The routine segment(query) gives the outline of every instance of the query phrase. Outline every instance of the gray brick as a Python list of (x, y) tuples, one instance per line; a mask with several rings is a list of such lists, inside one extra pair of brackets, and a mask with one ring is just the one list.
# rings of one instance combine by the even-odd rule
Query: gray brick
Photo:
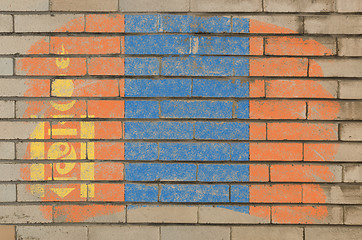
[[(29, 53), (30, 54), (29, 50), (31, 46), (33, 46), (36, 42), (43, 41), (48, 44), (49, 44), (49, 39), (48, 37), (28, 36), (0, 36), (0, 54), (25, 54)], [(37, 54), (42, 53), (46, 54), (49, 53), (49, 48), (48, 46), (47, 51), (37, 52)]]
[(14, 108), (15, 102), (13, 101), (0, 101), (0, 118), (13, 118), (15, 117)]
[(25, 0), (27, 1), (21, 0), (1, 0), (0, 5), (0, 9), (3, 11), (48, 11), (49, 9), (49, 0)]
[(221, 224), (234, 223), (247, 223), (251, 224), (262, 223), (269, 223), (271, 219), (267, 218), (263, 218), (231, 210), (223, 208), (217, 207), (200, 207), (199, 210), (199, 223), (217, 223)]
[(9, 58), (0, 58), (0, 75), (4, 75), (8, 76), (9, 75), (13, 75), (13, 59)]
[(362, 141), (362, 123), (355, 122), (353, 123), (345, 123), (340, 125), (340, 136), (341, 140), (346, 141)]
[(360, 227), (345, 227), (334, 226), (332, 227), (306, 227), (305, 232), (305, 240), (339, 240), (343, 239), (354, 240), (358, 240), (362, 239), (362, 231)]
[(101, 226), (89, 226), (89, 240), (120, 240), (118, 239), (127, 240), (143, 239), (152, 240), (159, 240), (159, 227), (149, 226), (108, 226), (105, 225)]
[(15, 159), (15, 144), (11, 142), (0, 142), (0, 159), (6, 160), (10, 160)]
[(95, 0), (76, 0), (78, 1), (70, 0), (50, 0), (50, 7), (51, 11), (117, 11), (118, 9), (118, 0), (101, 0), (103, 1)]
[(262, 10), (262, 1), (260, 0), (237, 0), (239, 1), (231, 0), (191, 0), (190, 5), (190, 10), (193, 12), (261, 12)]
[(170, 206), (169, 205), (165, 206), (154, 206), (135, 208), (127, 209), (127, 222), (132, 223), (191, 223), (197, 223), (197, 217), (198, 207)]
[(0, 139), (28, 139), (30, 138), (32, 133), (38, 125), (42, 124), (41, 123), (33, 122), (7, 122), (3, 121), (5, 122), (0, 122), (0, 129), (3, 129), (0, 133)]
[(362, 165), (349, 165), (344, 167), (344, 182), (362, 182)]
[(13, 30), (13, 19), (11, 15), (0, 15), (0, 32), (12, 32)]
[[(27, 93), (30, 87), (28, 86), (31, 86), (42, 83), (44, 80), (49, 87), (47, 88), (50, 88), (50, 82), (49, 80), (45, 80), (35, 79), (37, 80), (29, 79), (14, 79), (6, 78), (8, 79), (2, 78), (4, 79), (0, 79), (0, 87), (1, 85), (0, 92), (0, 96), (3, 97), (22, 97), (27, 96), (34, 97), (31, 93)], [(43, 96), (49, 96), (50, 94), (49, 92), (48, 94)], [(42, 96), (38, 96), (36, 97), (40, 97)]]
[(339, 47), (338, 55), (343, 56), (362, 56), (362, 38), (340, 38), (342, 39), (338, 39), (338, 49)]
[[(0, 215), (1, 223), (46, 223), (51, 222), (51, 219), (46, 219), (44, 216), (43, 212), (41, 210), (39, 205), (29, 205), (25, 206), (19, 205), (3, 205), (5, 206), (0, 206)], [(51, 211), (52, 206), (43, 206), (42, 207), (47, 209), (45, 210)]]
[[(362, 186), (354, 185), (338, 185), (340, 186), (334, 185), (307, 185), (307, 184), (303, 186), (303, 203), (315, 203), (320, 202), (320, 203), (343, 204), (361, 204), (362, 202), (361, 193), (362, 195)], [(315, 196), (316, 192), (321, 192), (319, 191), (323, 191), (325, 198), (319, 200), (315, 200)]]
[[(362, 68), (360, 67), (362, 64), (362, 59), (317, 59), (313, 60), (319, 65), (317, 68), (322, 70), (323, 73), (322, 76), (327, 77), (362, 77)], [(318, 69), (317, 71), (315, 67), (310, 67), (309, 70), (309, 76), (314, 77), (319, 77), (320, 75), (319, 70)], [(361, 20), (362, 22), (362, 17)]]
[[(242, 18), (246, 17), (254, 20), (262, 22), (267, 23), (281, 27), (286, 28), (293, 31), (297, 33), (302, 33), (303, 28), (302, 25), (302, 18), (298, 16), (286, 15), (269, 15), (257, 16), (253, 15), (251, 16), (243, 16)], [(234, 17), (232, 18), (236, 18), (238, 17)]]
[(361, 34), (362, 32), (361, 24), (362, 20), (362, 16), (358, 16), (336, 15), (331, 16), (309, 16), (305, 17), (304, 25), (305, 33), (318, 34)]
[(360, 80), (344, 80), (340, 82), (340, 84), (339, 97), (342, 99), (362, 99), (362, 81)]
[(264, 11), (267, 12), (333, 12), (334, 10), (334, 0), (264, 0)]
[(126, 12), (153, 12), (157, 11), (174, 12), (185, 12), (189, 11), (189, 0), (135, 0), (131, 1), (127, 0), (119, 0), (119, 2), (120, 10)]
[(11, 225), (0, 225), (1, 240), (15, 240), (15, 226)]
[(21, 164), (10, 164), (4, 163), (6, 164), (0, 164), (0, 181), (17, 181), (22, 180), (21, 175)]
[(303, 240), (303, 228), (299, 227), (294, 227), (272, 226), (242, 226), (240, 227), (232, 227), (231, 232), (232, 230), (232, 236), (231, 240), (241, 240), (239, 239), (248, 240), (256, 240), (254, 239), (261, 240)]
[(15, 32), (42, 32), (65, 31), (59, 29), (66, 26), (71, 23), (72, 20), (78, 19), (81, 25), (78, 30), (72, 30), (76, 32), (84, 31), (84, 16), (79, 14), (73, 14), (75, 15), (67, 14), (64, 15), (56, 14), (54, 15), (15, 15)]
[(362, 206), (346, 206), (345, 209), (345, 224), (354, 225), (362, 225)]
[(87, 240), (87, 228), (83, 226), (18, 226), (17, 229), (17, 235), (18, 239), (26, 239), (47, 240), (62, 240), (66, 239)]
[(360, 0), (336, 0), (337, 12), (352, 12), (350, 13), (362, 12), (362, 1)]
[(14, 184), (0, 184), (0, 202), (15, 202), (16, 200), (16, 185)]
[(230, 227), (208, 226), (161, 226), (161, 240), (198, 240), (202, 239), (215, 240), (225, 240), (230, 239)]
[[(331, 120), (362, 120), (362, 101), (332, 101), (334, 102), (328, 101), (309, 101), (308, 104), (308, 119)], [(335, 112), (329, 110), (334, 108)]]

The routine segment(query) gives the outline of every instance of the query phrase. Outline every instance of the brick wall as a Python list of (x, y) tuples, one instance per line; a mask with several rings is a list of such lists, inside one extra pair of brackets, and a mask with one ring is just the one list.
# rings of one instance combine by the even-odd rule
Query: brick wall
[(362, 1), (357, 0), (71, 0), (0, 0), (0, 240), (25, 239), (53, 240), (62, 239), (96, 240), (103, 239), (199, 240), (277, 239), (299, 240), (362, 239), (362, 145), (361, 22)]

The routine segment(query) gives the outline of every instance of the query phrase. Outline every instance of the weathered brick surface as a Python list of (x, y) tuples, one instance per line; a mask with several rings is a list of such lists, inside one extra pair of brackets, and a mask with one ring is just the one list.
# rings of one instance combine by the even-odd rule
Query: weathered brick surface
[(13, 30), (13, 17), (10, 15), (0, 15), (0, 31), (3, 32), (12, 32)]
[(0, 202), (15, 202), (16, 200), (16, 185), (14, 184), (1, 184), (0, 187)]
[(360, 228), (358, 227), (337, 227), (333, 226), (335, 227), (307, 227), (305, 231), (305, 239), (308, 240), (318, 240), (316, 239), (325, 240), (335, 240), (347, 238), (351, 240), (357, 240), (361, 238), (362, 236), (362, 232)]
[(304, 161), (333, 161), (352, 162), (356, 162), (361, 161), (361, 155), (362, 153), (361, 144), (357, 143), (347, 143), (308, 143), (304, 144)]
[[(54, 15), (14, 15), (14, 21), (15, 32), (52, 32), (54, 31), (63, 32), (67, 31), (72, 32), (80, 32), (84, 31), (84, 19), (83, 15), (77, 14), (72, 15), (68, 14), (60, 15), (59, 13)], [(64, 27), (68, 22), (74, 23), (68, 27)]]
[(359, 165), (349, 165), (344, 167), (344, 182), (362, 182), (362, 167)]
[(305, 33), (318, 34), (361, 34), (362, 32), (361, 28), (359, 27), (361, 22), (362, 18), (361, 16), (355, 16), (336, 15), (332, 16), (309, 16), (305, 17), (304, 26)]
[(0, 118), (12, 118), (16, 115), (14, 115), (14, 110), (15, 102), (13, 101), (0, 101)]
[(360, 216), (361, 216), (362, 212), (362, 207), (360, 206), (346, 206), (345, 209), (345, 224), (356, 225), (360, 225), (362, 224), (362, 220)]
[(362, 56), (362, 39), (360, 38), (339, 38), (338, 41), (339, 50), (338, 55), (343, 56)]
[(99, 240), (104, 239), (115, 240), (121, 238), (127, 240), (136, 239), (140, 239), (159, 240), (159, 227), (149, 226), (139, 226), (133, 225), (131, 226), (89, 226), (89, 240)]
[(334, 0), (304, 0), (300, 1), (292, 0), (268, 0), (264, 1), (264, 10), (267, 12), (330, 12), (334, 11)]
[(5, 75), (5, 76), (9, 75), (13, 75), (13, 59), (9, 58), (0, 58), (0, 75)]
[(52, 239), (57, 240), (68, 239), (72, 239), (87, 240), (87, 228), (80, 226), (40, 226), (42, 227), (36, 226), (22, 226), (17, 228), (17, 235), (18, 239), (37, 239), (41, 240)]
[[(0, 208), (0, 213), (1, 223), (35, 223), (47, 223), (51, 222), (51, 219), (50, 219), (45, 216), (44, 215), (42, 211), (39, 211), (39, 206), (35, 205), (1, 205)], [(51, 210), (51, 206), (42, 206), (42, 209), (46, 211)]]
[(309, 71), (309, 76), (313, 77), (317, 77), (321, 76), (319, 72), (321, 68), (324, 77), (361, 77), (362, 75), (362, 70), (357, 66), (361, 66), (362, 60), (360, 59), (315, 59), (310, 66)]
[(155, 0), (137, 0), (133, 1), (123, 0), (119, 0), (119, 6), (121, 11), (128, 12), (154, 12), (158, 11), (177, 12), (185, 12), (189, 11), (189, 1), (187, 0), (172, 0), (168, 1), (162, 0), (163, 1)]
[(339, 92), (340, 98), (345, 99), (362, 99), (362, 82), (360, 81), (346, 80), (344, 80), (340, 82), (340, 87)]
[[(308, 119), (327, 120), (362, 120), (362, 115), (361, 111), (359, 111), (362, 107), (362, 102), (352, 101), (346, 101), (342, 102), (336, 101), (309, 101), (308, 104)], [(332, 113), (334, 112), (339, 112), (336, 114)]]
[(9, 225), (0, 225), (1, 239), (4, 240), (15, 240), (15, 226)]
[(336, 0), (336, 7), (338, 12), (351, 12), (349, 13), (357, 12), (361, 12), (362, 10), (362, 3), (358, 0)]
[(162, 226), (161, 229), (161, 239), (168, 240), (174, 239), (177, 240), (185, 239), (196, 240), (200, 239), (205, 238), (212, 240), (221, 239), (229, 239), (230, 237), (230, 228), (228, 227), (205, 226), (197, 226), (193, 227), (189, 226)]
[(346, 123), (340, 125), (341, 139), (343, 141), (361, 141), (362, 139), (362, 124), (360, 123)]
[(7, 160), (11, 160), (15, 158), (15, 144), (11, 142), (0, 142), (0, 159)]
[(47, 37), (29, 36), (1, 36), (0, 39), (0, 53), (3, 54), (25, 54), (29, 53), (29, 48), (37, 42), (40, 41), (44, 41), (44, 44), (42, 48), (38, 50), (37, 55), (38, 53), (42, 54), (46, 54), (49, 53), (49, 41)]
[(113, 11), (117, 11), (118, 9), (118, 0), (106, 0), (102, 1), (92, 0), (80, 0), (75, 2), (70, 0), (49, 0), (50, 2), (50, 10), (53, 11), (106, 11), (104, 12)]
[(325, 199), (322, 201), (328, 203), (341, 204), (361, 204), (362, 200), (361, 198), (362, 190), (361, 186), (355, 185), (342, 185), (338, 186), (320, 185), (303, 185), (303, 201), (306, 203), (316, 203), (321, 201), (315, 200), (315, 193), (322, 190), (325, 194)]
[(127, 223), (141, 223), (145, 222), (154, 223), (197, 223), (198, 219), (197, 220), (198, 208), (196, 207), (168, 206), (155, 206), (141, 207), (143, 208), (133, 206), (132, 208), (128, 207), (127, 214)]
[(27, 1), (17, 0), (2, 0), (0, 4), (0, 9), (3, 11), (48, 11), (49, 9), (49, 0), (31, 0)]
[(231, 227), (232, 235), (232, 240), (236, 240), (240, 239), (251, 240), (257, 239), (264, 240), (278, 240), (276, 239), (285, 240), (293, 239), (298, 240), (303, 240), (303, 228), (299, 227), (273, 227), (273, 228), (262, 226), (244, 226), (240, 227)]
[(204, 0), (191, 0), (190, 3), (190, 10), (193, 12), (258, 12), (262, 10), (262, 1), (260, 0), (254, 0), (250, 1), (242, 0), (236, 1), (224, 0), (220, 1), (214, 0), (210, 1)]

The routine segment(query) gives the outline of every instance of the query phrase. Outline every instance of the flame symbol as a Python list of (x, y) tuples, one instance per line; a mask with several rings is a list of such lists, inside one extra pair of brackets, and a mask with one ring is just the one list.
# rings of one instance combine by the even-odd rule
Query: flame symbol
[[(56, 66), (57, 64), (58, 68), (63, 69), (67, 68), (69, 66), (70, 60), (69, 58), (56, 58)], [(65, 49), (63, 45), (62, 46), (62, 51), (60, 52), (57, 53), (59, 54), (68, 54), (68, 53)]]

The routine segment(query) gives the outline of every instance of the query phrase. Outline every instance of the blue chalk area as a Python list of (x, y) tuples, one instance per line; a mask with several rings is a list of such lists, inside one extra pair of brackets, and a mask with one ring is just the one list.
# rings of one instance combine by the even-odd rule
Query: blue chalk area
[(161, 74), (167, 76), (229, 76), (233, 76), (233, 64), (234, 60), (232, 57), (220, 56), (193, 56), (189, 57), (166, 57), (162, 58), (162, 67)]
[(159, 68), (160, 62), (159, 64), (159, 59), (155, 58), (138, 58), (134, 57), (136, 58), (125, 58), (125, 75), (138, 75), (142, 76), (153, 75), (159, 75)]
[(230, 160), (230, 145), (225, 143), (159, 143), (160, 160), (178, 161), (176, 160), (191, 161), (226, 161)]
[(125, 139), (193, 139), (193, 123), (187, 122), (127, 122), (124, 123), (125, 133)]
[(162, 79), (158, 80), (150, 79), (125, 79), (125, 96), (128, 97), (186, 97), (191, 96), (191, 85), (192, 79)]
[(219, 16), (195, 16), (193, 21), (191, 25), (191, 32), (200, 33), (230, 33), (231, 31), (231, 17)]
[(224, 123), (216, 122), (195, 122), (195, 139), (229, 140), (249, 140), (249, 124), (245, 123), (233, 122), (222, 122)]
[(210, 119), (219, 118), (232, 118), (232, 106), (234, 104), (230, 101), (178, 101), (160, 101), (161, 111), (161, 117), (168, 118), (212, 118)]
[(229, 205), (231, 206), (216, 206), (218, 207), (227, 209), (243, 213), (248, 214), (250, 213), (249, 206), (235, 206)]
[(125, 145), (125, 160), (157, 160), (158, 158), (158, 144), (156, 143), (144, 143), (130, 142), (126, 142)]
[(159, 18), (159, 32), (170, 33), (190, 33), (192, 32), (191, 25), (195, 23), (195, 18), (194, 16), (184, 15), (175, 15), (167, 14), (165, 15), (160, 15)]
[(147, 184), (125, 184), (125, 201), (130, 202), (158, 202), (158, 187), (157, 185)]
[(240, 17), (233, 17), (232, 22), (233, 22), (232, 27), (233, 25), (233, 33), (249, 33), (249, 25), (250, 20), (246, 18)]
[(246, 203), (248, 203), (250, 198), (249, 197), (249, 186), (247, 185), (232, 185), (230, 189), (231, 202)]
[(200, 164), (198, 170), (198, 181), (213, 182), (245, 182), (249, 180), (249, 165), (243, 165), (211, 164)]
[(237, 104), (235, 111), (237, 118), (242, 119), (249, 119), (249, 114), (250, 110), (249, 105), (249, 100), (241, 100), (243, 101), (238, 101)]
[(243, 57), (234, 57), (234, 76), (249, 76), (249, 58)]
[(229, 202), (229, 185), (190, 185), (186, 184), (180, 185), (175, 185), (162, 185), (161, 190), (160, 201), (163, 202)]
[(125, 101), (125, 118), (151, 118), (149, 119), (155, 118), (159, 118), (159, 105), (158, 101)]
[(205, 79), (193, 79), (193, 85), (192, 96), (199, 97), (249, 97), (249, 82), (238, 80), (227, 80)]
[(249, 55), (249, 38), (243, 37), (192, 37), (191, 44), (192, 54), (207, 55)]
[(156, 163), (152, 164), (148, 163), (138, 163), (136, 164), (125, 164), (125, 180), (132, 181), (196, 181), (196, 165), (192, 164), (162, 164)]
[(157, 15), (130, 15), (126, 14), (125, 17), (125, 32), (128, 33), (157, 33), (158, 31), (158, 22), (159, 16)]
[(249, 161), (249, 143), (231, 143), (231, 160), (234, 161)]
[(190, 54), (190, 36), (180, 35), (136, 35), (134, 36), (125, 36), (125, 54)]

